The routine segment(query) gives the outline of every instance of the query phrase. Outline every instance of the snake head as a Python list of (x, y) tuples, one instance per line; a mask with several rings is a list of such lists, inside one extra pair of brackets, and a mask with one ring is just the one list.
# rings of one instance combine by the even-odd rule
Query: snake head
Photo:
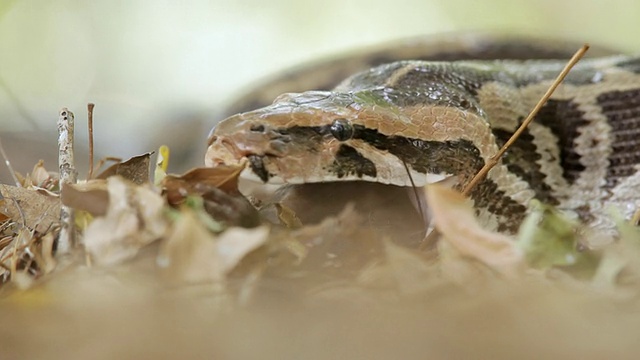
[(485, 121), (468, 121), (469, 112), (463, 109), (424, 104), (411, 107), (395, 105), (389, 98), (402, 95), (383, 87), (365, 91), (343, 92), (329, 92), (313, 91), (297, 94), (283, 94), (267, 107), (233, 116), (220, 122), (211, 132), (205, 162), (208, 167), (221, 164), (234, 165), (246, 160), (248, 165), (241, 177), (273, 184), (293, 184), (338, 181), (366, 181), (403, 186), (421, 186), (481, 165), (482, 161), (478, 149), (469, 141), (463, 139), (464, 133), (475, 134), (478, 124), (488, 131)]
[[(273, 105), (254, 111), (235, 115), (220, 122), (212, 131), (209, 137), (209, 146), (204, 163), (208, 166), (239, 164), (247, 158), (249, 168), (243, 173), (243, 177), (248, 177), (267, 183), (297, 183), (320, 182), (343, 178), (353, 175), (359, 178), (367, 176), (375, 177), (375, 166), (369, 161), (365, 159), (358, 163), (356, 151), (345, 155), (345, 144), (352, 140), (355, 131), (352, 123), (357, 117), (357, 110), (348, 106), (352, 103), (348, 95), (328, 92), (313, 91), (300, 94), (283, 94), (275, 100)], [(340, 167), (341, 157), (352, 155), (350, 168)]]

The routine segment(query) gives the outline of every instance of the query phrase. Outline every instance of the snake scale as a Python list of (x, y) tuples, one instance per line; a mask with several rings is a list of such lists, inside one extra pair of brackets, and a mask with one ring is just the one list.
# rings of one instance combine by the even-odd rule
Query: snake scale
[[(235, 108), (239, 113), (218, 123), (211, 132), (205, 161), (207, 166), (249, 161), (242, 175), (266, 183), (287, 183), (292, 184), (343, 181), (367, 181), (399, 186), (419, 186), (444, 180), (459, 188), (471, 178), (511, 135), (541, 97), (577, 46), (564, 46), (557, 42), (525, 42), (507, 37), (458, 36), (447, 40), (397, 46), (391, 51), (372, 51), (366, 54), (322, 63), (294, 71), (282, 81), (268, 83)], [(629, 218), (640, 205), (640, 98), (640, 58), (618, 55), (585, 59), (577, 65), (502, 160), (470, 194), (479, 217), (491, 229), (514, 234), (534, 198), (572, 214), (584, 223), (596, 228), (612, 227), (605, 210), (611, 204)], [(264, 97), (286, 88), (290, 91), (313, 90), (279, 95), (271, 105), (264, 105)], [(304, 83), (302, 79), (315, 73), (318, 85)], [(341, 76), (343, 80), (331, 89), (333, 78)]]

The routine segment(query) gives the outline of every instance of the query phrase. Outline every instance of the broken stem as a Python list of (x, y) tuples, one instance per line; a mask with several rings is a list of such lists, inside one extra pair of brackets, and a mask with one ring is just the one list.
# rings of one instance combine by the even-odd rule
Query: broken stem
[(94, 148), (93, 125), (93, 111), (96, 104), (90, 103), (87, 104), (88, 114), (88, 121), (89, 143), (89, 173), (86, 179), (92, 179), (93, 175), (94, 157)]
[[(61, 188), (63, 183), (70, 184), (75, 184), (77, 180), (77, 172), (75, 168), (73, 143), (74, 139), (74, 114), (64, 107), (60, 112), (57, 124), (59, 137), (58, 139), (59, 155), (59, 168)], [(60, 234), (58, 240), (57, 252), (62, 254), (69, 253), (75, 244), (74, 234), (75, 230), (74, 223), (74, 209), (62, 204), (60, 212)]]

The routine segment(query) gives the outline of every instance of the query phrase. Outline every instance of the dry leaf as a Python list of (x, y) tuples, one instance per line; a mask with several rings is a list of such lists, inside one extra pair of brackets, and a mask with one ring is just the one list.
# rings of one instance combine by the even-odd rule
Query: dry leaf
[(504, 235), (483, 229), (477, 221), (466, 198), (456, 191), (452, 189), (436, 185), (428, 185), (426, 189), (427, 200), (434, 214), (435, 225), (446, 241), (452, 245), (462, 256), (479, 261), (494, 270), (506, 276), (514, 276), (520, 273), (524, 268), (523, 256), (517, 249), (513, 240)]
[(42, 235), (26, 227), (19, 226), (15, 226), (15, 222), (9, 222), (2, 225), (2, 230), (0, 234), (0, 283), (3, 283), (10, 279), (18, 288), (23, 289), (30, 287), (35, 279), (44, 274), (51, 272), (56, 267), (56, 262), (53, 256), (53, 247), (54, 241), (57, 236), (57, 227), (54, 227)]
[(98, 179), (106, 179), (112, 176), (118, 175), (139, 185), (149, 182), (150, 178), (150, 157), (153, 153), (149, 152), (144, 154), (133, 157), (123, 162), (114, 164), (95, 177)]
[(367, 220), (356, 211), (353, 204), (349, 204), (336, 216), (325, 218), (321, 223), (302, 227), (290, 232), (290, 240), (286, 243), (290, 252), (298, 258), (298, 269), (316, 273), (323, 272), (332, 272), (339, 273), (341, 277), (354, 275), (373, 261), (384, 258), (384, 249), (379, 234), (372, 228), (365, 225)]
[(107, 179), (107, 186), (109, 197), (109, 203), (106, 215), (102, 217), (97, 217), (90, 223), (85, 232), (85, 248), (99, 264), (115, 264), (135, 256), (139, 249), (164, 235), (167, 225), (167, 220), (163, 217), (164, 201), (162, 197), (147, 187), (136, 185), (118, 176), (112, 176)]
[(62, 204), (73, 208), (79, 210), (87, 211), (94, 216), (102, 216), (106, 214), (109, 203), (109, 195), (107, 187), (107, 182), (103, 180), (91, 180), (85, 183), (71, 184), (63, 183), (61, 193), (61, 198)]
[(238, 177), (242, 169), (241, 167), (220, 166), (215, 168), (199, 168), (193, 169), (181, 176), (167, 175), (162, 183), (169, 204), (176, 206), (183, 203), (188, 196), (196, 195), (203, 197), (205, 210), (215, 219), (223, 222), (230, 226), (254, 227), (259, 225), (260, 221), (258, 212), (244, 196), (237, 189)]
[(210, 281), (219, 282), (224, 279), (224, 273), (222, 265), (218, 258), (218, 251), (214, 234), (208, 231), (206, 227), (198, 220), (197, 216), (193, 210), (186, 208), (175, 221), (168, 236), (162, 243), (157, 260), (158, 266), (163, 269), (164, 276), (171, 282), (185, 282), (194, 283)]
[(0, 185), (0, 212), (20, 224), (24, 223), (28, 228), (33, 229), (41, 233), (45, 233), (55, 224), (59, 223), (60, 209), (60, 199), (45, 192), (31, 189), (22, 188), (6, 185)]
[(270, 229), (266, 226), (262, 226), (250, 229), (236, 227), (228, 229), (219, 236), (217, 240), (218, 253), (222, 266), (223, 270), (227, 273), (234, 269), (238, 264), (247, 254), (261, 246), (267, 241)]
[(259, 212), (253, 206), (242, 194), (229, 194), (217, 188), (211, 188), (202, 194), (204, 208), (209, 215), (216, 220), (224, 223), (228, 226), (237, 226), (251, 228), (258, 226), (260, 222)]
[(51, 190), (57, 187), (59, 180), (57, 173), (51, 173), (47, 171), (44, 167), (44, 161), (40, 160), (34, 167), (31, 173), (27, 174), (27, 176), (22, 180), (23, 187), (34, 187), (46, 189)]
[(377, 264), (362, 271), (358, 277), (358, 283), (367, 287), (386, 287), (390, 290), (399, 291), (401, 294), (408, 295), (424, 292), (434, 287), (434, 279), (437, 275), (437, 270), (416, 252), (399, 246), (387, 240), (384, 240), (386, 260), (381, 264)]
[(288, 228), (296, 229), (302, 227), (303, 225), (301, 221), (294, 211), (286, 205), (279, 203), (274, 204), (276, 210), (277, 216), (281, 223), (285, 225)]
[(424, 291), (430, 288), (432, 285), (429, 280), (433, 279), (435, 270), (425, 259), (421, 258), (417, 252), (395, 245), (389, 241), (385, 241), (385, 250), (388, 264), (392, 272), (399, 290), (404, 294), (412, 294)]
[(203, 223), (198, 220), (198, 216), (193, 209), (184, 207), (174, 224), (170, 234), (163, 243), (157, 261), (158, 265), (164, 269), (165, 274), (170, 281), (195, 283), (212, 281), (221, 282), (228, 273), (249, 253), (264, 244), (268, 237), (269, 229), (265, 226), (252, 229), (232, 228), (217, 236), (210, 232)]
[(0, 250), (0, 261), (2, 264), (0, 271), (1, 276), (6, 276), (8, 271), (10, 274), (12, 282), (17, 282), (16, 285), (20, 286), (25, 285), (24, 289), (29, 286), (32, 282), (24, 280), (24, 276), (16, 276), (19, 272), (21, 273), (31, 266), (31, 256), (25, 249), (29, 248), (34, 242), (35, 238), (33, 232), (24, 227), (19, 229), (17, 233), (12, 237), (11, 242)]
[(238, 166), (219, 166), (214, 168), (194, 168), (182, 175), (169, 174), (163, 179), (162, 184), (166, 192), (170, 203), (174, 204), (179, 202), (188, 194), (198, 193), (196, 186), (214, 187), (222, 190), (228, 193), (238, 193), (238, 178), (244, 167)]

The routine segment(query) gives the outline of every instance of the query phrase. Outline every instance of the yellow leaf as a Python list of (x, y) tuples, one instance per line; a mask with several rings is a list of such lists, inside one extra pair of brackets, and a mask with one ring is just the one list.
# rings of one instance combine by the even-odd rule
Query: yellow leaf
[(154, 172), (154, 185), (160, 185), (164, 178), (168, 174), (166, 173), (168, 166), (169, 162), (170, 150), (168, 146), (164, 145), (159, 147), (156, 163), (156, 166)]

